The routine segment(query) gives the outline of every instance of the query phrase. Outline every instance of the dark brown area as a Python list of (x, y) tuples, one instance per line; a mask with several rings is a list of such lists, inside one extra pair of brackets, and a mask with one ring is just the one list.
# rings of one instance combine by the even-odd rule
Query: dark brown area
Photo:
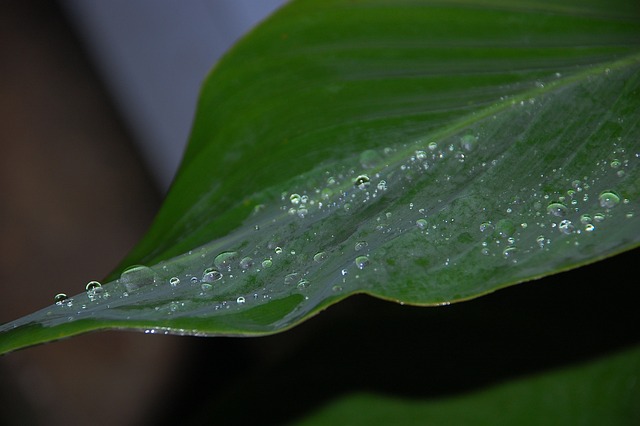
[[(3, 296), (0, 300), (0, 322), (6, 322), (51, 304), (56, 293), (80, 294), (87, 281), (104, 277), (122, 258), (145, 231), (159, 205), (160, 199), (109, 99), (57, 4), (43, 0), (9, 0), (0, 4), (0, 279)], [(164, 373), (177, 356), (177, 338), (140, 335), (136, 333), (108, 332), (81, 336), (65, 341), (28, 349), (0, 358), (0, 424), (75, 425), (137, 425), (170, 375)]]

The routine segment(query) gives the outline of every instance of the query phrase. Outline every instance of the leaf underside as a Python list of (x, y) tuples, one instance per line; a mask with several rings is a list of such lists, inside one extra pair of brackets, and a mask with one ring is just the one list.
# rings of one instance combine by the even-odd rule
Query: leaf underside
[(97, 329), (124, 328), (190, 335), (262, 335), (286, 330), (351, 294), (361, 293), (409, 304), (435, 306), (474, 298), (510, 285), (570, 269), (637, 247), (640, 240), (640, 125), (640, 15), (634, 2), (553, 5), (540, 3), (491, 2), (373, 1), (293, 1), (248, 35), (221, 61), (204, 83), (190, 141), (177, 177), (150, 231), (105, 284), (0, 327), (0, 352)]

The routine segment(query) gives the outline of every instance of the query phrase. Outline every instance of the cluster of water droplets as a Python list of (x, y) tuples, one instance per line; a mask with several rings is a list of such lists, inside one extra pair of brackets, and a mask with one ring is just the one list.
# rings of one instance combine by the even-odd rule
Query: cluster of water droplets
[[(601, 161), (596, 162), (592, 176), (583, 176), (577, 179), (565, 179), (564, 188), (553, 191), (545, 190), (543, 183), (528, 190), (508, 204), (501, 213), (493, 216), (504, 216), (499, 219), (489, 218), (479, 224), (479, 230), (484, 239), (481, 250), (482, 254), (489, 256), (501, 255), (506, 259), (517, 263), (522, 255), (540, 250), (548, 251), (556, 244), (579, 246), (582, 242), (589, 243), (589, 237), (603, 231), (608, 220), (615, 216), (630, 219), (634, 218), (634, 209), (628, 198), (623, 197), (616, 187), (617, 180), (624, 178), (627, 170), (640, 155), (636, 154), (633, 159)], [(625, 149), (614, 147), (612, 156), (625, 156)], [(561, 174), (562, 170), (553, 169), (551, 175)]]
[[(87, 301), (117, 306), (144, 300), (148, 293), (154, 301), (153, 311), (173, 315), (236, 311), (292, 296), (314, 302), (358, 288), (373, 280), (383, 281), (389, 273), (385, 250), (388, 242), (406, 235), (412, 235), (411, 244), (430, 244), (438, 250), (416, 249), (416, 253), (431, 253), (437, 267), (446, 268), (455, 264), (460, 247), (475, 246), (480, 256), (495, 258), (507, 263), (516, 263), (528, 252), (547, 250), (555, 244), (571, 238), (571, 244), (581, 244), (577, 236), (597, 234), (602, 224), (620, 210), (628, 217), (633, 217), (632, 208), (620, 208), (630, 203), (616, 188), (615, 179), (622, 179), (638, 159), (617, 148), (613, 158), (598, 164), (599, 173), (560, 182), (555, 189), (548, 187), (549, 178), (564, 172), (555, 169), (540, 177), (540, 184), (503, 198), (502, 202), (485, 203), (486, 194), (470, 194), (448, 198), (448, 187), (455, 193), (461, 182), (472, 181), (498, 165), (502, 158), (486, 151), (481, 130), (468, 129), (438, 142), (426, 140), (377, 150), (364, 150), (355, 161), (347, 160), (294, 181), (278, 200), (255, 205), (255, 211), (238, 233), (152, 267), (137, 265), (127, 268), (108, 290), (94, 280), (86, 286)], [(473, 209), (478, 221), (474, 226), (456, 221), (456, 210)], [(412, 197), (412, 188), (429, 178), (432, 196)], [(60, 293), (54, 303), (64, 309), (74, 306), (73, 301)], [(355, 220), (363, 210), (367, 210), (366, 221)], [(417, 265), (428, 260), (417, 259)]]

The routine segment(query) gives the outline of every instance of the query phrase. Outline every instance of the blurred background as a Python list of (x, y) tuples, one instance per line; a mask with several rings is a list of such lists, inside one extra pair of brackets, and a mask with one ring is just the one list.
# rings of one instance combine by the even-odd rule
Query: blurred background
[[(360, 296), (351, 298), (290, 331), (266, 338), (245, 339), (176, 337), (127, 332), (98, 332), (19, 351), (0, 358), (0, 425), (185, 425), (188, 416), (196, 424), (283, 424), (348, 392), (371, 392), (416, 400), (461, 393), (612, 352), (640, 342), (637, 277), (624, 266), (637, 261), (637, 250), (578, 270), (509, 288), (476, 300), (435, 309), (401, 306)], [(0, 4), (0, 287), (0, 322), (6, 322), (51, 304), (56, 293), (79, 294), (88, 281), (104, 277), (134, 245), (149, 225), (174, 174), (187, 139), (200, 82), (230, 44), (283, 2), (272, 0), (135, 0), (3, 0)]]
[[(186, 3), (168, 0), (3, 0), (0, 4), (0, 236), (0, 283), (4, 296), (0, 301), (0, 322), (6, 322), (51, 304), (56, 293), (80, 293), (87, 281), (104, 277), (139, 239), (149, 225), (176, 170), (188, 137), (200, 84), (220, 56), (244, 33), (285, 1), (281, 0), (192, 0)], [(47, 424), (129, 425), (142, 422), (150, 404), (172, 377), (170, 373), (182, 351), (178, 339), (112, 332), (93, 334), (33, 349), (0, 359), (0, 424)], [(105, 401), (119, 409), (101, 410)]]

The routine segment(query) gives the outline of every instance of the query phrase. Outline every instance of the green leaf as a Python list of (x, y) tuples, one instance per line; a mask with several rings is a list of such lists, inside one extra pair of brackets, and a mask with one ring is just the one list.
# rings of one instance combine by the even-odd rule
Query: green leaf
[(353, 426), (374, 424), (433, 425), (469, 424), (478, 425), (538, 425), (542, 423), (549, 425), (631, 425), (640, 423), (640, 389), (637, 384), (640, 373), (640, 348), (630, 350), (581, 365), (509, 382), (464, 395), (437, 399), (421, 399), (395, 398), (383, 395), (359, 392), (339, 398), (296, 424), (310, 425), (348, 424)]
[[(363, 293), (414, 305), (439, 305), (474, 298), (513, 284), (582, 265), (638, 246), (640, 186), (640, 16), (634, 2), (581, 2), (577, 5), (495, 1), (491, 2), (372, 1), (293, 1), (244, 39), (219, 64), (203, 86), (191, 138), (176, 180), (150, 231), (105, 285), (1, 327), (0, 352), (100, 328), (135, 328), (158, 332), (206, 335), (255, 335), (284, 331), (348, 295)], [(131, 270), (118, 277), (131, 264), (150, 265)]]

